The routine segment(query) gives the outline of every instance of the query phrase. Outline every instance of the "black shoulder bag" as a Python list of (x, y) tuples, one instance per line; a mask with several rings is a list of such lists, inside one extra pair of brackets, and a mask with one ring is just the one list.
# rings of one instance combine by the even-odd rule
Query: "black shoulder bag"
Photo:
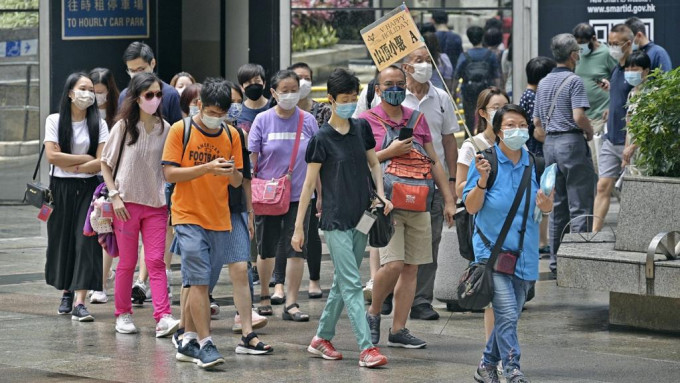
[[(53, 201), (52, 195), (49, 186), (43, 185), (40, 181), (36, 181), (42, 157), (46, 146), (43, 143), (33, 175), (32, 182), (28, 183), (26, 189), (23, 202), (29, 204), (38, 208), (42, 208), (43, 205), (51, 205)], [(50, 176), (51, 178), (54, 172), (54, 167), (52, 167)]]
[[(492, 272), (496, 267), (498, 257), (501, 252), (502, 246), (509, 231), (522, 199), (525, 192), (528, 200), (530, 191), (531, 173), (534, 162), (530, 160), (530, 164), (525, 168), (521, 182), (514, 200), (500, 233), (494, 246), (491, 250), (491, 255), (489, 259), (469, 266), (463, 273), (459, 280), (457, 291), (458, 303), (462, 308), (470, 310), (481, 310), (487, 306), (492, 301), (494, 293), (494, 288), (492, 276)], [(520, 247), (522, 246), (529, 204), (527, 201), (524, 211), (524, 219), (521, 231)], [(488, 265), (494, 265), (489, 268)]]

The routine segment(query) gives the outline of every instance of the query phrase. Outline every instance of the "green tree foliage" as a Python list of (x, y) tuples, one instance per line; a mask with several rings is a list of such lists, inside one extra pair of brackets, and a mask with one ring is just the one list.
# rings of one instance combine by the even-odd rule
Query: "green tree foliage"
[[(31, 28), (38, 27), (39, 23), (39, 13), (37, 12), (0, 12), (0, 29)], [(39, 0), (0, 0), (0, 9), (39, 9)]]
[(680, 66), (669, 72), (662, 72), (658, 69), (651, 73), (642, 90), (632, 98), (630, 104), (633, 108), (630, 122), (627, 127), (628, 132), (632, 134), (634, 141), (639, 147), (639, 154), (634, 164), (645, 174), (651, 176), (680, 177), (680, 91)]

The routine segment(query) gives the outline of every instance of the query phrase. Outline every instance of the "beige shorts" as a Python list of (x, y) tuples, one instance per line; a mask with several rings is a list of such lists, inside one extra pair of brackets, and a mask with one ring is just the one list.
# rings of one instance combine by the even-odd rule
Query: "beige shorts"
[(395, 231), (392, 238), (386, 247), (380, 249), (380, 263), (383, 265), (395, 261), (403, 261), (407, 264), (418, 265), (432, 263), (432, 240), (430, 212), (413, 212), (401, 210), (394, 210), (392, 214), (395, 222)]

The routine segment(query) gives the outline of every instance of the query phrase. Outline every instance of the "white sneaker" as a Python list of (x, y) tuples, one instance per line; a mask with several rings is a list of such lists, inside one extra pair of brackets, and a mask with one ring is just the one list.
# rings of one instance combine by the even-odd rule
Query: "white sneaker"
[(137, 329), (134, 324), (130, 313), (126, 313), (118, 316), (116, 320), (116, 324), (115, 329), (118, 333), (125, 334), (130, 334), (137, 333)]
[[(252, 310), (252, 315), (251, 319), (252, 323), (252, 328), (253, 330), (261, 328), (266, 326), (268, 322), (267, 318), (258, 314), (256, 310)], [(232, 331), (235, 333), (242, 333), (242, 324), (240, 315), (236, 314), (234, 318), (234, 324), (232, 327)]]
[(171, 270), (166, 270), (167, 288), (168, 294), (168, 298), (171, 299), (172, 299), (173, 295), (172, 294), (172, 288), (171, 284), (172, 278), (172, 274)]
[(372, 302), (372, 293), (373, 283), (373, 279), (370, 279), (367, 283), (364, 289), (363, 288), (364, 300), (367, 302)]
[(210, 297), (211, 320), (217, 320), (219, 319), (220, 307), (212, 297)]
[(147, 286), (143, 281), (137, 280), (133, 285), (132, 291), (131, 296), (132, 294), (132, 300), (133, 306), (137, 307), (141, 307), (146, 299), (147, 293)]
[(94, 291), (91, 296), (90, 299), (90, 303), (96, 304), (99, 303), (103, 304), (108, 302), (108, 297), (105, 291)]
[(165, 314), (159, 321), (156, 326), (156, 337), (158, 338), (167, 336), (171, 335), (176, 332), (179, 326), (180, 321), (175, 319), (171, 314)]

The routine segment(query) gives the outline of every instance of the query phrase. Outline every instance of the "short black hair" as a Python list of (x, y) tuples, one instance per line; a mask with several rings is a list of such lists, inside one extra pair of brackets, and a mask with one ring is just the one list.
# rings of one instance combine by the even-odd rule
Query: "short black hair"
[(226, 112), (229, 108), (231, 104), (231, 88), (228, 86), (227, 81), (221, 78), (207, 78), (202, 85), (200, 93), (200, 97), (203, 107), (211, 106), (215, 106)]
[(503, 41), (503, 35), (500, 29), (494, 28), (488, 28), (484, 34), (483, 38), (485, 46), (490, 47), (494, 47), (500, 45)]
[(595, 31), (592, 25), (585, 23), (579, 23), (573, 29), (572, 33), (576, 39), (584, 39), (590, 41), (595, 35)]
[(263, 83), (265, 80), (265, 70), (261, 65), (252, 63), (248, 63), (241, 66), (238, 70), (237, 75), (237, 79), (240, 85), (242, 85), (246, 82), (258, 76), (262, 79)]
[(388, 69), (395, 69), (401, 72), (404, 78), (404, 81), (406, 81), (406, 74), (404, 70), (399, 66), (394, 64), (392, 64), (390, 65), (379, 72), (377, 76), (377, 82), (380, 83), (381, 81), (381, 74)]
[(344, 68), (336, 68), (330, 75), (327, 82), (327, 92), (335, 99), (340, 94), (350, 94), (354, 92), (358, 93), (360, 84), (359, 80), (353, 72)]
[(497, 110), (492, 121), (493, 125), (493, 130), (497, 137), (501, 129), (503, 119), (504, 115), (511, 112), (520, 114), (525, 120), (529, 124), (529, 118), (526, 112), (523, 108), (518, 105), (514, 104), (506, 104)]
[(547, 57), (541, 56), (537, 56), (539, 57), (532, 58), (527, 64), (525, 68), (527, 79), (528, 84), (532, 85), (536, 85), (545, 77), (556, 67), (556, 62), (552, 59)]
[(280, 82), (283, 80), (290, 78), (294, 79), (298, 84), (299, 86), (299, 77), (294, 71), (285, 69), (287, 70), (281, 70), (279, 71), (272, 77), (270, 85), (272, 89), (276, 90)]
[(142, 58), (149, 65), (153, 59), (154, 61), (154, 54), (151, 48), (146, 44), (140, 41), (135, 41), (130, 44), (126, 49), (123, 54), (123, 61), (126, 62), (134, 60), (138, 58)]
[(651, 69), (651, 61), (649, 56), (642, 50), (638, 50), (631, 53), (626, 60), (625, 67), (634, 67), (632, 66), (640, 67), (644, 69)]
[(242, 88), (239, 86), (238, 86), (231, 81), (227, 80), (226, 82), (232, 91), (236, 91), (240, 96), (242, 101), (243, 99), (244, 101), (244, 94)]
[(645, 25), (643, 21), (637, 17), (630, 17), (625, 21), (625, 25), (626, 25), (632, 30), (633, 34), (637, 34), (639, 32), (646, 36), (646, 29)]
[(448, 24), (448, 16), (446, 12), (441, 10), (437, 10), (432, 12), (432, 19), (434, 20), (435, 24)]
[(298, 62), (293, 64), (286, 69), (291, 70), (293, 70), (301, 68), (309, 71), (310, 75), (310, 78), (314, 79), (313, 78), (313, 71), (311, 67), (306, 63), (302, 62)]
[(472, 45), (478, 45), (482, 42), (484, 35), (484, 29), (478, 26), (471, 26), (466, 30), (466, 34), (469, 40)]
[(503, 23), (499, 18), (493, 17), (486, 20), (484, 28), (485, 31), (489, 29), (495, 28), (501, 30), (503, 27)]
[(425, 23), (423, 23), (419, 28), (420, 33), (424, 35), (426, 33), (435, 33), (436, 31), (435, 25), (433, 23), (427, 22)]

